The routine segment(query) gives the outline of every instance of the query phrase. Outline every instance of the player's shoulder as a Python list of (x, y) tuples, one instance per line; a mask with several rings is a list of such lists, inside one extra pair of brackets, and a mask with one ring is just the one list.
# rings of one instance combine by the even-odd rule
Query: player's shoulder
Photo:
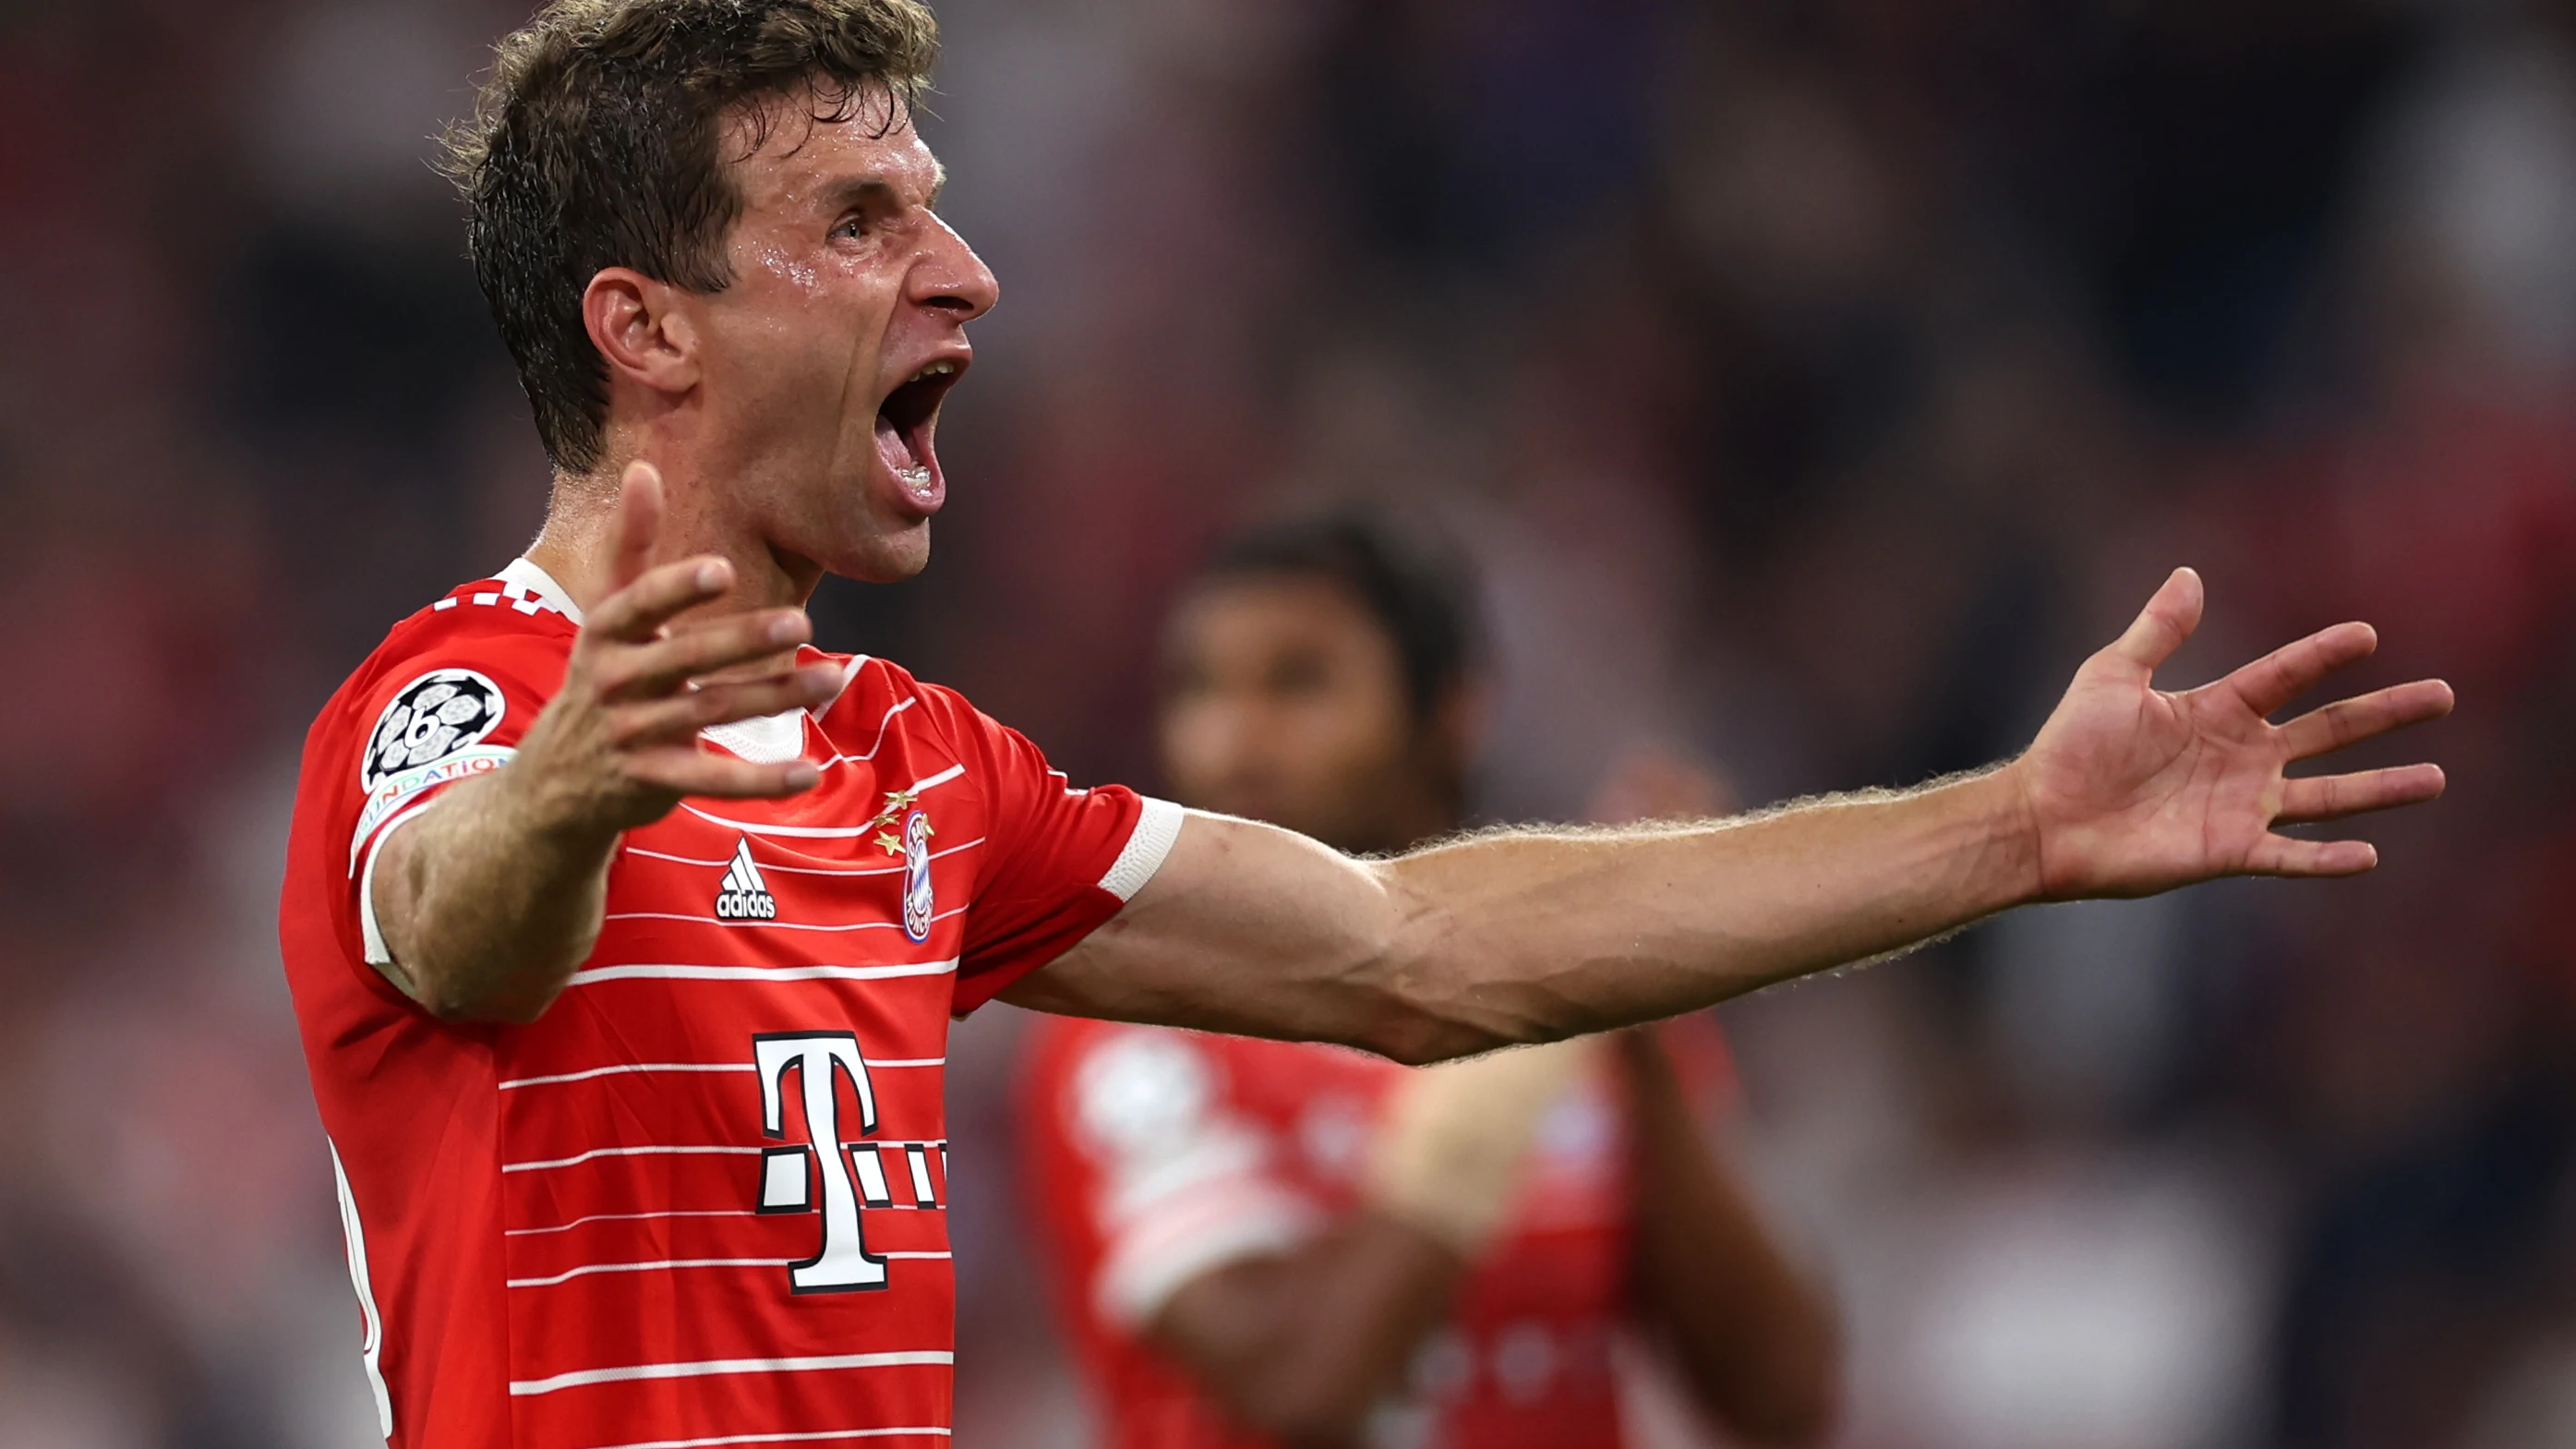
[(497, 574), (462, 584), (395, 624), (341, 685), (315, 722), (315, 740), (356, 730), (413, 694), (441, 693), (440, 708), (463, 710), (465, 696), (479, 701), (495, 721), (507, 707), (538, 704), (557, 687), (578, 628), (577, 609), (554, 581), (523, 559)]
[(352, 679), (401, 668), (406, 662), (442, 655), (461, 656), (483, 655), (502, 660), (523, 656), (567, 655), (579, 629), (579, 611), (559, 585), (534, 564), (520, 558), (497, 574), (460, 584), (394, 625)]
[(884, 657), (864, 654), (843, 656), (808, 649), (807, 656), (837, 663), (843, 671), (842, 689), (820, 713), (830, 729), (852, 732), (860, 742), (894, 738), (936, 742), (932, 749), (953, 752), (970, 749), (978, 736), (997, 727), (956, 688), (921, 678), (902, 664)]
[(898, 662), (881, 656), (861, 654), (841, 656), (812, 650), (843, 665), (845, 684), (831, 707), (861, 710), (892, 708), (907, 713), (927, 712), (932, 717), (910, 722), (916, 727), (936, 722), (941, 723), (961, 709), (972, 709), (960, 692), (952, 687), (926, 680)]
[(580, 627), (579, 611), (559, 585), (529, 560), (518, 559), (496, 575), (461, 584), (395, 625), (374, 657), (394, 660), (442, 648), (525, 648), (567, 652)]

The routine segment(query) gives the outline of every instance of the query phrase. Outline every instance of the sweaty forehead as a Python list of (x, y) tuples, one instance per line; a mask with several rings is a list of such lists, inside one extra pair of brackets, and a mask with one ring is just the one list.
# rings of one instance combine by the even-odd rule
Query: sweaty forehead
[(775, 207), (836, 206), (858, 193), (880, 189), (905, 203), (932, 204), (946, 175), (907, 117), (889, 128), (891, 102), (881, 93), (870, 93), (843, 107), (800, 90), (737, 115), (729, 128), (728, 158), (748, 210), (759, 211)]

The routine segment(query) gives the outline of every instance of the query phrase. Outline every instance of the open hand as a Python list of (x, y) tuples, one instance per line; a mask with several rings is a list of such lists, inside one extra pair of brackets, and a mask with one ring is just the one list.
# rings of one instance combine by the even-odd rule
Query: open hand
[(2302, 839), (2276, 833), (2277, 825), (2325, 821), (2434, 799), (2446, 784), (2440, 767), (2429, 763), (2335, 775), (2289, 778), (2288, 765), (2450, 713), (2451, 687), (2438, 680), (2416, 681), (2333, 703), (2275, 726), (2268, 718), (2330, 673), (2374, 652), (2378, 636), (2366, 623), (2343, 623), (2313, 634), (2197, 689), (2172, 694), (2154, 689), (2151, 674), (2190, 636), (2201, 618), (2204, 591), (2197, 573), (2183, 568), (2170, 577), (2120, 639), (2088, 659), (2028, 752), (2012, 765), (2036, 841), (2041, 897), (2138, 896), (2221, 875), (2343, 876), (2371, 869), (2378, 855), (2367, 841)]
[(662, 481), (653, 466), (638, 462), (623, 476), (613, 542), (613, 592), (590, 611), (570, 655), (564, 682), (521, 744), (518, 759), (546, 817), (577, 829), (611, 833), (657, 821), (686, 796), (778, 799), (813, 787), (818, 771), (808, 762), (755, 763), (699, 749), (697, 733), (707, 727), (817, 704), (840, 685), (837, 668), (793, 668), (793, 650), (808, 639), (811, 627), (801, 610), (782, 608), (721, 615), (674, 625), (679, 614), (724, 595), (733, 585), (733, 568), (724, 558), (704, 556), (648, 568), (662, 516)]

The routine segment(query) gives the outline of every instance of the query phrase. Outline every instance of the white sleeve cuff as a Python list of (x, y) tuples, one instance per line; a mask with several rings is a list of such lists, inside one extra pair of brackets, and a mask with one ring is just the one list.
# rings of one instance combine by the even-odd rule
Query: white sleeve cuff
[(395, 965), (394, 959), (382, 936), (375, 912), (373, 897), (373, 875), (378, 856), (387, 840), (400, 828), (437, 803), (433, 800), (415, 806), (395, 816), (381, 827), (368, 847), (359, 884), (359, 913), (365, 960), (371, 966)]
[(1187, 812), (1177, 804), (1151, 797), (1142, 797), (1142, 812), (1124, 848), (1098, 885), (1124, 902), (1131, 900), (1153, 877), (1167, 858)]
[(1177, 1212), (1167, 1209), (1158, 1222), (1127, 1232), (1115, 1243), (1095, 1282), (1095, 1311), (1108, 1323), (1129, 1333), (1141, 1332), (1179, 1290), (1203, 1275), (1242, 1260), (1288, 1252), (1313, 1236), (1320, 1223), (1316, 1210), (1289, 1193), (1251, 1184), (1233, 1184), (1234, 1191), (1211, 1194), (1208, 1200)]

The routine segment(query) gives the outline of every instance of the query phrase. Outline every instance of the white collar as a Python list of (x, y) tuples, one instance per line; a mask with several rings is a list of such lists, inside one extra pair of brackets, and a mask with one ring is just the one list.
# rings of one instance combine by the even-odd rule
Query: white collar
[[(804, 748), (804, 710), (788, 710), (772, 716), (752, 718), (706, 729), (702, 733), (741, 757), (760, 763), (776, 763), (800, 758)], [(525, 556), (513, 560), (495, 577), (503, 583), (517, 586), (524, 594), (563, 614), (577, 626), (583, 624), (583, 613), (551, 575)]]
[(583, 624), (584, 618), (582, 611), (553, 577), (530, 559), (523, 556), (513, 560), (495, 576), (498, 580), (516, 585), (528, 595), (563, 614), (576, 626)]

